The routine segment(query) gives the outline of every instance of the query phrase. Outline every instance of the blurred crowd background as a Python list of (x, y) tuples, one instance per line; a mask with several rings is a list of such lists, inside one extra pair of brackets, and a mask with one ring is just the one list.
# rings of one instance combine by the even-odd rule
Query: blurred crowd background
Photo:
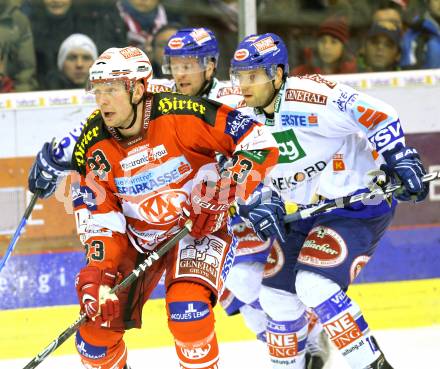
[[(220, 47), (220, 57), (216, 76), (223, 80), (228, 79), (229, 64), (238, 43), (238, 1), (204, 0), (0, 0), (0, 92), (21, 92), (26, 91), (81, 88), (85, 86), (89, 67), (101, 52), (110, 47), (137, 46), (145, 50), (154, 64), (155, 78), (163, 78), (161, 71), (162, 51), (168, 39), (177, 29), (187, 27), (208, 27), (215, 33)], [(313, 73), (330, 74), (440, 68), (440, 0), (257, 0), (257, 33), (271, 32), (282, 36), (289, 50), (290, 68), (292, 75)]]

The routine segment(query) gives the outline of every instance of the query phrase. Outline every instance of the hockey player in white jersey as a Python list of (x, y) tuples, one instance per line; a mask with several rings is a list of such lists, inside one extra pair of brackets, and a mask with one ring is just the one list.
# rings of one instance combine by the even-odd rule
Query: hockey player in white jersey
[(206, 28), (188, 28), (180, 30), (170, 37), (167, 44), (164, 49), (164, 58), (162, 66), (163, 74), (172, 76), (174, 85), (173, 90), (189, 96), (195, 96), (208, 98), (228, 105), (235, 108), (242, 99), (240, 88), (238, 87), (233, 88), (229, 82), (221, 82), (215, 76), (216, 68), (219, 56), (219, 50), (217, 41), (213, 32)]
[(263, 241), (276, 236), (280, 245), (283, 264), (270, 278), (264, 279), (259, 298), (260, 304), (269, 317), (267, 328), (267, 343), (273, 368), (303, 369), (307, 322), (305, 315), (306, 307), (313, 308), (330, 339), (353, 369), (392, 369), (377, 344), (358, 305), (345, 294), (347, 288), (372, 256), (379, 241), (393, 217), (396, 200), (359, 204), (284, 226), (285, 201), (293, 202), (303, 206), (355, 193), (366, 192), (374, 173), (384, 164), (387, 173), (401, 181), (403, 190), (394, 195), (400, 201), (422, 201), (427, 195), (429, 187), (420, 181), (425, 172), (416, 149), (406, 147), (402, 125), (395, 110), (385, 103), (344, 85), (330, 81), (318, 75), (288, 78), (287, 52), (281, 39), (273, 34), (247, 36), (238, 46), (231, 64), (231, 80), (236, 86), (240, 86), (247, 106), (243, 112), (270, 126), (279, 146), (280, 156), (276, 167), (267, 179), (271, 188), (263, 188), (250, 203), (239, 206), (240, 215), (250, 220), (255, 231)]

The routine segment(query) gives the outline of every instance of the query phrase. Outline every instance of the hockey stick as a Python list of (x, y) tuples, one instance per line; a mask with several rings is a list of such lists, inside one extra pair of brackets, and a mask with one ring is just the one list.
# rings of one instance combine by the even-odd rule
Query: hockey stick
[[(111, 289), (109, 293), (115, 293), (129, 286), (141, 275), (156, 261), (166, 254), (170, 250), (183, 238), (190, 232), (192, 226), (191, 221), (187, 221), (184, 227), (170, 239), (162, 245), (160, 249), (151, 253), (146, 259), (125, 278), (122, 282)], [(74, 334), (77, 330), (86, 320), (87, 315), (85, 313), (81, 313), (77, 320), (73, 323), (26, 365), (23, 369), (31, 369), (35, 368), (48, 356), (54, 351), (70, 337)]]
[(12, 253), (17, 243), (22, 231), (27, 223), (27, 221), (38, 199), (39, 193), (40, 195), (40, 190), (36, 190), (32, 197), (30, 202), (26, 209), (24, 214), (16, 230), (6, 251), (4, 256), (0, 262), (0, 272), (8, 260)]
[[(27, 223), (27, 221), (36, 203), (41, 192), (38, 188), (33, 195), (29, 204), (25, 210), (25, 212), (16, 230), (6, 251), (4, 256), (0, 262), (0, 272), (8, 260), (12, 253), (20, 236), (22, 231)], [(53, 148), (55, 141), (55, 137), (53, 137), (50, 144)]]
[[(285, 216), (284, 222), (288, 223), (304, 219), (334, 210), (344, 208), (349, 205), (362, 201), (381, 199), (385, 199), (395, 191), (403, 187), (399, 184), (394, 185), (389, 185), (384, 188), (379, 188), (370, 192), (354, 195), (342, 197), (336, 199), (319, 205), (310, 207)], [(436, 171), (423, 175), (422, 182), (426, 183), (440, 178), (440, 171)]]

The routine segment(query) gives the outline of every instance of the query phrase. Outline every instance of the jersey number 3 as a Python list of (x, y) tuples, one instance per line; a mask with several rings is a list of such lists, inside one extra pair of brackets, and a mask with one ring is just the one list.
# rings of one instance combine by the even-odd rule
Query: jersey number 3
[(104, 260), (105, 252), (105, 246), (103, 242), (101, 241), (96, 240), (91, 242), (91, 244), (85, 244), (87, 263), (88, 265), (90, 261), (100, 261)]
[(228, 168), (227, 174), (227, 178), (232, 176), (232, 178), (236, 183), (240, 184), (244, 183), (247, 177), (253, 166), (252, 162), (250, 160), (243, 158), (238, 157), (240, 156), (234, 156), (233, 159), (232, 166)]
[(87, 162), (90, 169), (101, 179), (105, 179), (106, 175), (106, 173), (110, 172), (111, 168), (111, 166), (106, 157), (104, 153), (100, 150), (95, 150), (92, 154), (92, 156), (87, 159)]

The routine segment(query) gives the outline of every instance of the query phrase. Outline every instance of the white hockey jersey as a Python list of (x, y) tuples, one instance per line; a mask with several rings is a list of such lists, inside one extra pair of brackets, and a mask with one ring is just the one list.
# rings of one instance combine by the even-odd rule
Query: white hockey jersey
[(371, 177), (368, 173), (378, 168), (384, 162), (381, 153), (392, 148), (399, 142), (404, 143), (404, 135), (397, 113), (392, 107), (385, 103), (355, 90), (348, 86), (327, 80), (318, 74), (309, 76), (288, 78), (280, 90), (276, 99), (274, 117), (267, 117), (262, 110), (246, 107), (239, 109), (245, 114), (271, 127), (272, 132), (278, 143), (280, 152), (278, 164), (266, 179), (280, 193), (284, 200), (306, 205), (313, 203), (322, 198), (332, 199), (346, 195), (367, 187)]

